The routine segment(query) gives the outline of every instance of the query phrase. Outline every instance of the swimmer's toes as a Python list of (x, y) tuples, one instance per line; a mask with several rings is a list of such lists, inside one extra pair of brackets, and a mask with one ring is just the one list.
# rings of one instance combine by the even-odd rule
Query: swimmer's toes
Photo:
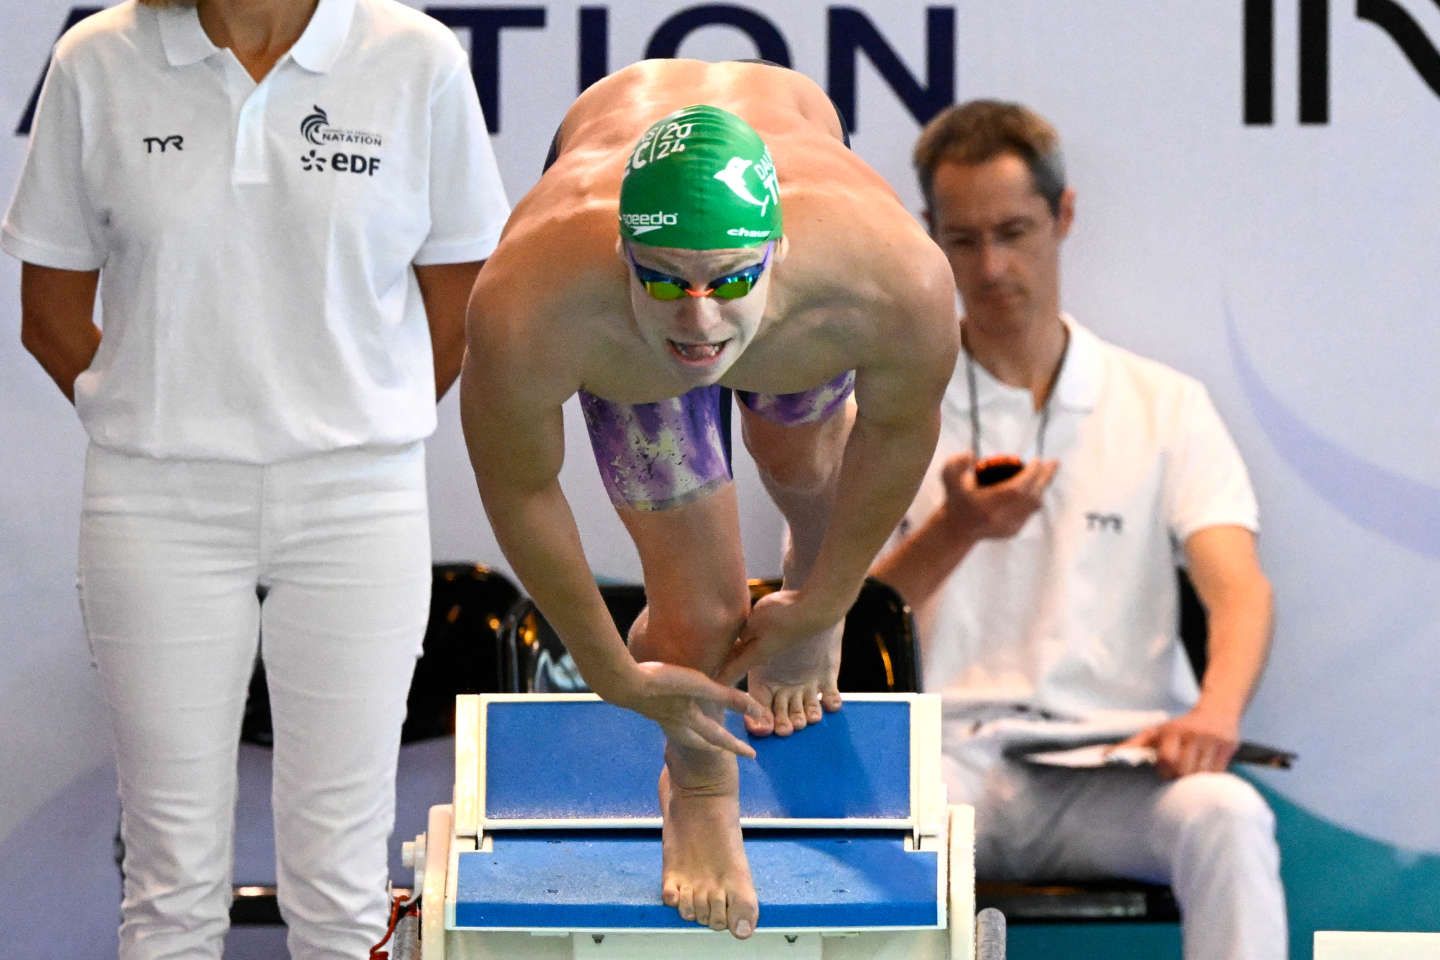
[(727, 929), (728, 921), (726, 910), (727, 905), (725, 891), (718, 887), (710, 893), (708, 905), (707, 918), (704, 922), (712, 929), (717, 931)]
[(803, 730), (808, 724), (809, 720), (806, 709), (804, 688), (794, 688), (787, 692), (785, 709), (790, 719), (791, 725), (795, 730)]
[(794, 728), (788, 715), (776, 712), (773, 731), (774, 735), (781, 737), (788, 737), (794, 732)]
[(753, 934), (758, 920), (758, 902), (753, 890), (738, 891), (730, 890), (728, 897), (729, 926), (733, 935), (740, 939), (746, 939)]
[(812, 688), (807, 688), (803, 699), (807, 722), (813, 724), (821, 722), (823, 715), (821, 696), (819, 692)]

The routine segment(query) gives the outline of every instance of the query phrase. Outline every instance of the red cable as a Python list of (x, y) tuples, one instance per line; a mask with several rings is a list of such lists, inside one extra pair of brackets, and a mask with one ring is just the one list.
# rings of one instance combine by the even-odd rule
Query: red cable
[(413, 900), (407, 904), (406, 898), (398, 895), (392, 899), (389, 919), (385, 933), (381, 940), (370, 950), (369, 960), (389, 960), (390, 952), (382, 949), (393, 935), (402, 916), (419, 913)]

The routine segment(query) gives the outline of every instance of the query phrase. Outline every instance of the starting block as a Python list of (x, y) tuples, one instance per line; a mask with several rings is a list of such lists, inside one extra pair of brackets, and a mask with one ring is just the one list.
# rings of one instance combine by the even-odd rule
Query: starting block
[[(741, 826), (761, 909), (756, 931), (746, 942), (683, 920), (660, 900), (661, 822), (655, 783), (662, 765), (663, 736), (656, 723), (587, 694), (462, 696), (458, 698), (454, 802), (430, 808), (427, 832), (404, 846), (421, 898), (419, 950), (404, 954), (428, 960), (503, 958), (792, 958), (799, 960), (882, 958), (970, 960), (975, 954), (972, 808), (948, 805), (940, 772), (940, 704), (935, 695), (888, 694), (848, 695), (843, 710), (789, 737), (752, 738), (756, 759), (739, 761)], [(729, 714), (728, 729), (747, 739), (740, 717)]]

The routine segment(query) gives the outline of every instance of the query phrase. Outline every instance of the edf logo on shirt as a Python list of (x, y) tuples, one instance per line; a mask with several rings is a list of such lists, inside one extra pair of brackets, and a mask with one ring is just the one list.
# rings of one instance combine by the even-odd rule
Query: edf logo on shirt
[(351, 153), (337, 152), (328, 157), (320, 154), (312, 148), (308, 153), (301, 156), (301, 168), (307, 171), (325, 171), (328, 167), (337, 172), (346, 172), (373, 176), (381, 163), (380, 158)]

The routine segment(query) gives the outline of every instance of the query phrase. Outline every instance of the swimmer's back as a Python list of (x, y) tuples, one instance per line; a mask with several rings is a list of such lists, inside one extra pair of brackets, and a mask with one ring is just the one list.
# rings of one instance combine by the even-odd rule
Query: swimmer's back
[(604, 78), (588, 88), (572, 106), (557, 132), (555, 159), (533, 189), (515, 206), (510, 228), (536, 220), (566, 220), (573, 234), (613, 236), (620, 185), (628, 155), (646, 129), (661, 117), (691, 104), (708, 103), (737, 113), (761, 133), (776, 164), (788, 230), (812, 212), (851, 205), (870, 211), (893, 206), (904, 215), (892, 188), (844, 145), (844, 131), (832, 100), (814, 81), (788, 68), (756, 63), (670, 59), (641, 61)]
[(560, 128), (560, 154), (574, 149), (608, 151), (626, 155), (649, 125), (666, 114), (692, 104), (707, 103), (725, 108), (745, 118), (775, 150), (775, 143), (792, 138), (840, 141), (841, 132), (834, 106), (820, 87), (807, 77), (787, 68), (748, 62), (709, 63), (696, 60), (643, 60), (604, 78), (587, 89), (569, 110)]

